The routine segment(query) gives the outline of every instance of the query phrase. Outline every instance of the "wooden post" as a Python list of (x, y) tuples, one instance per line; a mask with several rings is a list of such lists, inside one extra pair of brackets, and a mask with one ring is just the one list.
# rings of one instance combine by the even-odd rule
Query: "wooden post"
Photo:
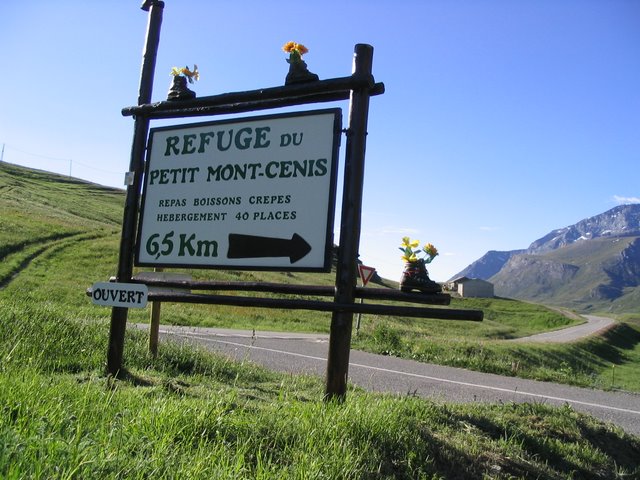
[[(361, 322), (361, 318), (362, 314), (361, 312), (358, 312), (357, 316), (356, 329), (356, 336), (358, 336)], [(360, 297), (359, 302), (362, 305), (364, 303), (364, 299)]]
[[(136, 117), (134, 124), (134, 133), (130, 161), (129, 171), (133, 173), (133, 181), (127, 188), (120, 245), (118, 271), (116, 277), (116, 282), (130, 282), (133, 271), (133, 257), (138, 208), (140, 196), (147, 136), (149, 129), (149, 119), (145, 117)], [(150, 103), (151, 99), (154, 73), (158, 49), (164, 2), (155, 0), (149, 0), (144, 3), (142, 8), (149, 11), (148, 18), (148, 24), (139, 89), (138, 105)], [(114, 376), (118, 376), (122, 369), (125, 332), (128, 313), (128, 309), (121, 307), (113, 307), (112, 310), (107, 358), (107, 373)]]
[[(152, 301), (151, 304), (150, 325), (149, 336), (149, 351), (154, 358), (157, 357), (158, 350), (159, 332), (160, 319), (161, 305), (161, 301)], [(158, 267), (154, 268), (154, 272), (162, 272), (163, 268)]]
[[(371, 80), (370, 85), (351, 91), (350, 100), (349, 123), (347, 133), (340, 235), (337, 264), (335, 302), (354, 304), (357, 266), (356, 261), (359, 247), (363, 188), (365, 152), (370, 89), (373, 85), (372, 68), (373, 46), (358, 43), (354, 48), (353, 76)], [(353, 319), (353, 312), (338, 311), (333, 313), (330, 331), (325, 396), (326, 401), (334, 399), (342, 401), (346, 398), (346, 392)]]

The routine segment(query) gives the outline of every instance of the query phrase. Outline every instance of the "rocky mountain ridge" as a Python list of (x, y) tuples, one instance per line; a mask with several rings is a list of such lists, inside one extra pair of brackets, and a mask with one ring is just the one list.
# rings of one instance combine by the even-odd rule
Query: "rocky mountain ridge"
[(619, 206), (570, 226), (555, 230), (535, 241), (526, 250), (501, 251), (491, 251), (453, 277), (484, 278), (494, 284), (496, 295), (572, 307), (580, 310), (605, 309), (616, 311), (640, 310), (640, 224), (640, 204)]
[(601, 214), (588, 218), (568, 227), (556, 230), (533, 242), (527, 249), (528, 254), (541, 253), (563, 247), (578, 241), (587, 240), (601, 237), (632, 236), (640, 236), (640, 204), (632, 204), (630, 205), (621, 205)]

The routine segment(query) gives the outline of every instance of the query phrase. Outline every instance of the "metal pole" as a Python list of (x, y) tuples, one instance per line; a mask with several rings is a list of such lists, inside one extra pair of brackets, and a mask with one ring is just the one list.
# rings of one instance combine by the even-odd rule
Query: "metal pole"
[[(149, 120), (144, 117), (136, 117), (134, 123), (134, 132), (131, 152), (129, 172), (133, 172), (133, 183), (127, 187), (120, 247), (118, 271), (116, 278), (116, 282), (130, 282), (133, 270), (133, 257), (136, 228), (144, 162), (144, 157), (149, 126)], [(164, 5), (163, 1), (145, 1), (141, 9), (149, 11), (148, 22), (139, 89), (138, 105), (147, 104), (151, 102), (154, 74)], [(109, 342), (107, 356), (107, 373), (116, 377), (122, 369), (125, 331), (128, 313), (128, 309), (123, 307), (113, 307), (111, 318)]]
[[(351, 91), (350, 100), (349, 125), (347, 132), (347, 138), (340, 235), (337, 265), (335, 302), (340, 303), (355, 303), (356, 264), (359, 245), (363, 189), (365, 154), (370, 88), (365, 86)], [(353, 321), (353, 312), (333, 312), (330, 333), (325, 395), (326, 400), (336, 399), (342, 402), (346, 396), (347, 379)], [(372, 66), (373, 46), (358, 43), (354, 50), (353, 74), (357, 77), (370, 79), (373, 87)]]

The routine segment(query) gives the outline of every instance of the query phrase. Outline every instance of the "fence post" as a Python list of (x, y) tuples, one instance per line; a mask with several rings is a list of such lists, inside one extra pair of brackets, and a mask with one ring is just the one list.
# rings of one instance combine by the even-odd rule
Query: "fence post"
[[(119, 254), (118, 271), (116, 277), (116, 282), (130, 282), (133, 271), (133, 256), (137, 219), (137, 212), (141, 189), (146, 141), (149, 129), (149, 119), (145, 117), (136, 117), (134, 124), (134, 132), (131, 153), (129, 171), (133, 173), (133, 181), (127, 187)], [(150, 103), (151, 99), (154, 73), (158, 49), (164, 2), (153, 0), (148, 0), (142, 6), (143, 10), (149, 10), (148, 23), (139, 90), (138, 101), (139, 105)], [(109, 341), (107, 355), (107, 373), (116, 376), (122, 371), (122, 365), (125, 335), (128, 309), (123, 307), (112, 307)]]
[[(366, 86), (351, 91), (345, 162), (340, 234), (337, 264), (335, 302), (354, 304), (357, 265), (356, 261), (359, 248), (367, 124), (370, 94), (370, 87)], [(353, 312), (333, 312), (330, 333), (325, 395), (326, 400), (336, 399), (342, 402), (346, 397), (346, 392), (353, 320)], [(356, 44), (354, 51), (353, 76), (370, 79), (371, 88), (373, 86), (372, 67), (373, 47), (365, 44)]]
[[(158, 349), (159, 337), (160, 315), (162, 302), (158, 301), (152, 301), (151, 304), (150, 325), (149, 330), (149, 352), (154, 358), (157, 357)], [(163, 268), (158, 267), (154, 268), (154, 272), (162, 272)]]

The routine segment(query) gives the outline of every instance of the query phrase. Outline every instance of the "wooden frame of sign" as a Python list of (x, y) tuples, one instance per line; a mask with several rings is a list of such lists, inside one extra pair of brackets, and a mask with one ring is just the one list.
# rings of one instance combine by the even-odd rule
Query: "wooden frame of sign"
[[(122, 115), (134, 117), (134, 130), (119, 256), (118, 271), (114, 281), (124, 283), (134, 282), (163, 289), (148, 292), (148, 301), (177, 302), (293, 309), (307, 309), (332, 312), (325, 398), (345, 399), (346, 393), (353, 315), (357, 312), (444, 319), (482, 321), (482, 311), (411, 306), (355, 303), (355, 299), (392, 300), (421, 304), (449, 305), (450, 295), (409, 293), (379, 288), (360, 288), (356, 287), (368, 114), (370, 97), (384, 93), (384, 84), (375, 82), (372, 72), (373, 46), (362, 44), (355, 45), (352, 75), (346, 77), (196, 98), (189, 100), (151, 103), (151, 95), (164, 3), (157, 0), (148, 0), (142, 5), (149, 17), (137, 106), (123, 108)], [(191, 233), (169, 229), (145, 238), (144, 224), (138, 224), (143, 178), (147, 179), (145, 193), (149, 194), (152, 174), (156, 182), (189, 181), (194, 170), (153, 174), (157, 160), (150, 156), (145, 177), (145, 152), (161, 129), (156, 129), (149, 140), (150, 120), (233, 114), (299, 105), (336, 101), (350, 99), (346, 144), (340, 230), (340, 244), (338, 248), (335, 287), (232, 282), (166, 281), (133, 276), (134, 257), (140, 264), (182, 266), (178, 256), (171, 256), (168, 262), (159, 261), (163, 255), (155, 256), (169, 248), (169, 241), (182, 241), (183, 253), (197, 250), (197, 244), (189, 241)], [(128, 308), (112, 307), (107, 363), (107, 372), (117, 377), (123, 368), (124, 340)], [(227, 268), (288, 269), (285, 265), (229, 260), (229, 244), (221, 249), (218, 242), (218, 255), (212, 265), (188, 265), (201, 267)], [(196, 131), (181, 131), (168, 143), (164, 138), (164, 153), (192, 152), (201, 134), (212, 130)], [(218, 292), (231, 290), (334, 297), (331, 301), (225, 295)], [(264, 147), (267, 143), (280, 141), (280, 137), (268, 137), (272, 130), (256, 130), (257, 124), (251, 127), (253, 145)], [(321, 264), (302, 267), (326, 269), (327, 244)], [(213, 253), (214, 243), (201, 245), (201, 253)], [(336, 190), (330, 183), (329, 202), (329, 210), (334, 208), (330, 201)], [(279, 164), (280, 172), (287, 177), (289, 165)], [(328, 211), (323, 221), (327, 225), (334, 212)], [(189, 198), (181, 193), (177, 198), (179, 203)], [(225, 261), (219, 261), (221, 250), (227, 253)], [(223, 165), (230, 165), (245, 160), (233, 160)], [(241, 138), (238, 145), (244, 146), (247, 138)], [(145, 213), (165, 214), (152, 209)], [(155, 208), (159, 207), (160, 198), (155, 198)], [(173, 208), (169, 197), (167, 212)], [(262, 195), (275, 196), (278, 203), (278, 193)], [(175, 132), (185, 127), (173, 127)], [(283, 131), (279, 135), (296, 133)], [(206, 293), (192, 293), (195, 289)], [(136, 244), (136, 231), (140, 240)]]

